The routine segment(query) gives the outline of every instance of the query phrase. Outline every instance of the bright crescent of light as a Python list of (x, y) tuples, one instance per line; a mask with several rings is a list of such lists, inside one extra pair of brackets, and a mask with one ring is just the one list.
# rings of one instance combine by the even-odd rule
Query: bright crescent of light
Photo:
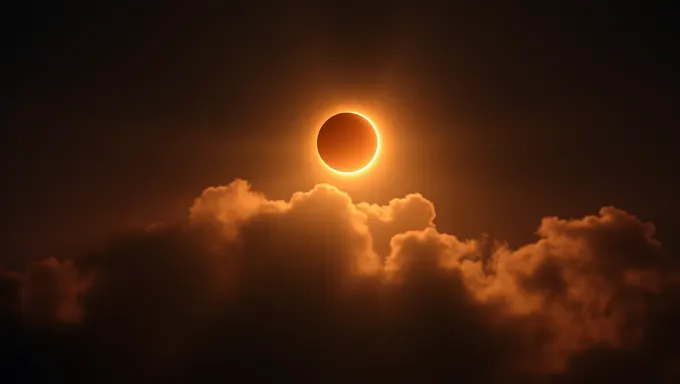
[[(362, 114), (357, 112), (351, 111), (344, 111), (333, 114), (348, 113), (354, 114), (360, 116), (370, 123), (374, 130), (376, 137), (376, 147), (374, 155), (371, 159), (365, 166), (360, 169), (353, 171), (345, 172), (336, 170), (328, 165), (323, 159), (317, 147), (317, 155), (324, 166), (333, 172), (340, 175), (347, 176), (355, 175), (361, 173), (370, 167), (376, 160), (380, 151), (381, 147), (381, 140), (379, 132), (376, 126), (369, 118)], [(319, 126), (319, 130), (317, 133), (317, 138), (321, 128)]]

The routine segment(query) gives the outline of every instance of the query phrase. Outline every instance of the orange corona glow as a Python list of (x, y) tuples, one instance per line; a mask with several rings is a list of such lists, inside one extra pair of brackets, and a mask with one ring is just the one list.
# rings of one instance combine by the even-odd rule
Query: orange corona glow
[[(381, 139), (380, 134), (374, 122), (364, 114), (354, 111), (346, 110), (331, 114), (331, 116), (325, 119), (323, 123), (319, 125), (316, 136), (317, 141), (315, 141), (316, 145), (315, 151), (318, 158), (325, 168), (338, 175), (349, 176), (360, 174), (370, 168), (376, 161), (381, 150)], [(339, 170), (329, 165), (322, 155), (318, 146), (319, 136), (324, 125), (327, 122), (331, 119), (342, 114), (352, 114), (360, 117), (370, 124), (375, 134), (375, 150), (370, 160), (365, 165), (358, 169), (350, 171)]]

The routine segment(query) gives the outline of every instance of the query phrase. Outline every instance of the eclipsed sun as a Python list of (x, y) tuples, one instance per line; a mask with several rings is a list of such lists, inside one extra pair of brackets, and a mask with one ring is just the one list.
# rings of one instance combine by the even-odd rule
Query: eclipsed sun
[(333, 115), (321, 126), (317, 136), (317, 151), (323, 163), (332, 171), (343, 174), (353, 174), (361, 172), (370, 167), (377, 157), (380, 146), (380, 139), (377, 129), (370, 120), (360, 114), (352, 112), (344, 112)]

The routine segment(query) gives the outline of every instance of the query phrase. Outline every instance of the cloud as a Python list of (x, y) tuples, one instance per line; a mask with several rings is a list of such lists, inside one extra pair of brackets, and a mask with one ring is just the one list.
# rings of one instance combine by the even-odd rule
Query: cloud
[(364, 381), (444, 381), (499, 382), (544, 380), (575, 382), (627, 379), (671, 380), (677, 378), (680, 342), (669, 332), (679, 318), (677, 268), (654, 237), (654, 227), (621, 210), (606, 206), (596, 215), (578, 219), (545, 218), (537, 232), (538, 240), (515, 250), (487, 236), (464, 240), (436, 230), (434, 205), (418, 193), (392, 200), (385, 206), (353, 202), (347, 194), (330, 185), (318, 185), (308, 192), (297, 192), (287, 201), (271, 201), (240, 179), (228, 185), (206, 189), (190, 208), (188, 224), (154, 226), (120, 235), (99, 251), (62, 261), (48, 259), (29, 265), (23, 272), (0, 271), (0, 301), (8, 366), (3, 369), (23, 380), (60, 377), (102, 382), (233, 380)]
[(427, 228), (434, 227), (435, 211), (432, 203), (419, 194), (410, 194), (403, 198), (391, 200), (386, 206), (381, 206), (376, 204), (360, 203), (356, 204), (357, 209), (366, 214), (366, 223), (369, 227), (374, 246), (374, 251), (383, 259), (390, 253), (390, 241), (395, 235), (412, 230), (423, 230)]
[(78, 303), (79, 297), (88, 287), (89, 279), (81, 277), (79, 271), (75, 268), (70, 260), (61, 262), (53, 258), (49, 258), (31, 264), (23, 277), (20, 292), (21, 309), (24, 315), (31, 320), (40, 322), (57, 320), (67, 322), (79, 321), (82, 315), (82, 309)]

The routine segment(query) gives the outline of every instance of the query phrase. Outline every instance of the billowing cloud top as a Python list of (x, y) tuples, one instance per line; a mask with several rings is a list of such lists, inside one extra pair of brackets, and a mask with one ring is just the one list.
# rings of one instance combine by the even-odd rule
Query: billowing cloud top
[(228, 185), (206, 189), (190, 208), (189, 225), (154, 226), (114, 238), (105, 249), (68, 260), (45, 259), (17, 272), (0, 269), (0, 299), (5, 372), (17, 380), (65, 378), (71, 381), (117, 382), (247, 380), (286, 380), (322, 382), (372, 381), (427, 382), (449, 381), (490, 382), (611, 382), (622, 379), (637, 382), (671, 382), (680, 378), (680, 340), (670, 331), (679, 317), (677, 268), (654, 237), (654, 227), (621, 210), (605, 206), (597, 215), (571, 220), (545, 217), (538, 230), (539, 240), (515, 250), (488, 237), (466, 240), (436, 230), (434, 205), (418, 193), (392, 200), (387, 206), (353, 202), (347, 194), (330, 185), (318, 185), (308, 192), (296, 192), (289, 201), (273, 201), (254, 191), (246, 181), (237, 180)]

